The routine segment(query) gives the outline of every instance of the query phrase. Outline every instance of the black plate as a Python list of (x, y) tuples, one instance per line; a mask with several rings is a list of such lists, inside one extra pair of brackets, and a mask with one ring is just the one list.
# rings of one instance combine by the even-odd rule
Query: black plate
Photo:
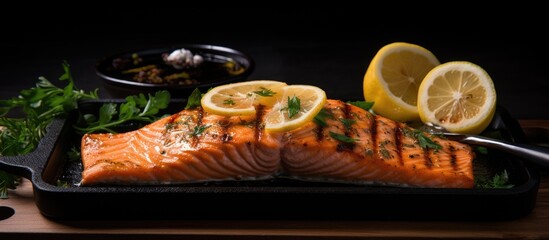
[[(57, 119), (48, 127), (46, 135), (32, 154), (0, 158), (0, 168), (29, 178), (33, 184), (36, 204), (43, 215), (52, 218), (79, 219), (102, 218), (146, 219), (159, 218), (198, 219), (233, 219), (237, 218), (256, 219), (426, 219), (452, 220), (511, 219), (529, 214), (535, 206), (539, 182), (539, 175), (517, 158), (494, 150), (489, 150), (489, 159), (482, 162), (475, 160), (475, 174), (491, 174), (506, 169), (514, 187), (507, 189), (451, 189), (409, 188), (304, 182), (290, 179), (277, 179), (258, 181), (231, 181), (212, 183), (145, 186), (108, 186), (82, 187), (72, 184), (66, 187), (57, 186), (58, 180), (77, 182), (81, 169), (69, 160), (66, 154), (74, 144), (79, 144), (80, 138), (72, 129), (79, 113), (74, 112), (68, 119)], [(499, 108), (489, 129), (499, 131), (504, 138), (516, 142), (524, 141), (523, 131), (504, 109)], [(115, 101), (102, 100), (80, 103), (80, 112), (96, 113), (102, 103)], [(173, 113), (180, 110), (186, 101), (175, 99), (170, 105), (168, 113)]]
[[(114, 97), (123, 97), (140, 93), (153, 93), (159, 90), (166, 90), (170, 91), (173, 97), (188, 97), (191, 92), (196, 88), (200, 88), (203, 92), (211, 87), (228, 83), (241, 81), (245, 80), (251, 74), (254, 69), (254, 61), (249, 55), (237, 50), (225, 47), (219, 46), (199, 44), (187, 44), (178, 46), (154, 49), (137, 50), (114, 55), (101, 60), (96, 64), (96, 71), (110, 93)], [(158, 75), (164, 78), (169, 75), (185, 73), (195, 82), (182, 84), (165, 82), (161, 83), (140, 82), (132, 78), (138, 73), (124, 73), (129, 70), (152, 65), (163, 72)], [(184, 48), (203, 57), (204, 61), (199, 67), (180, 70), (174, 68), (164, 63), (162, 56), (164, 54), (168, 54), (177, 49)], [(229, 61), (239, 68), (237, 72), (230, 73), (222, 66)], [(133, 59), (140, 59), (134, 63)]]

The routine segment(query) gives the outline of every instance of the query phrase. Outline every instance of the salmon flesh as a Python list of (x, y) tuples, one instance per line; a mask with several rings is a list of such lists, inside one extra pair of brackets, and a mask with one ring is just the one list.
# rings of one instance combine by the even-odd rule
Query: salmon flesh
[(439, 149), (422, 147), (415, 130), (402, 123), (396, 122), (338, 100), (328, 100), (323, 111), (328, 114), (323, 123), (312, 121), (297, 129), (282, 133), (269, 133), (264, 130), (264, 116), (269, 109), (258, 105), (255, 116), (221, 116), (204, 112), (201, 108), (186, 110), (161, 119), (138, 130), (117, 134), (104, 133), (96, 134), (85, 134), (82, 139), (81, 148), (83, 168), (81, 185), (112, 184), (156, 184), (232, 180), (253, 180), (284, 176), (304, 180), (415, 187), (450, 188), (470, 188), (474, 187), (473, 166), (474, 153), (469, 145), (422, 133), (439, 145)]

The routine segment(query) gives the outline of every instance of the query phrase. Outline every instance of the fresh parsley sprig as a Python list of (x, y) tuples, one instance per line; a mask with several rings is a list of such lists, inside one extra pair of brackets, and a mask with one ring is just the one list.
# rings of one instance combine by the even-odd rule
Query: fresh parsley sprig
[(314, 118), (315, 123), (321, 126), (321, 127), (325, 127), (329, 125), (327, 123), (326, 120), (329, 119), (334, 119), (334, 116), (324, 108), (320, 110), (320, 111)]
[(368, 111), (373, 107), (374, 103), (375, 102), (358, 101), (348, 101), (347, 103), (358, 107), (363, 109), (367, 111)]
[(435, 150), (436, 151), (442, 149), (442, 146), (436, 142), (430, 137), (426, 136), (424, 132), (420, 130), (415, 129), (415, 130), (404, 128), (403, 130), (405, 135), (412, 137), (417, 139), (419, 144), (421, 148), (427, 149), (430, 148)]
[(288, 104), (287, 108), (283, 108), (286, 109), (288, 112), (288, 116), (290, 119), (294, 117), (294, 116), (298, 114), (301, 108), (301, 101), (297, 96), (293, 96), (292, 98), (288, 97)]
[(423, 132), (419, 130), (415, 130), (414, 133), (414, 135), (418, 140), (420, 147), (427, 149), (428, 148), (434, 149), (436, 151), (442, 149), (442, 146), (429, 137), (426, 136)]
[(264, 97), (271, 97), (275, 95), (277, 93), (275, 92), (270, 89), (268, 89), (264, 87), (260, 87), (260, 90), (254, 91), (253, 92), (258, 95)]
[(514, 187), (514, 185), (509, 183), (509, 176), (507, 171), (505, 170), (504, 170), (498, 174), (495, 174), (492, 178), (488, 178), (484, 177), (475, 178), (475, 186), (478, 188), (510, 188)]
[(191, 109), (202, 106), (201, 105), (201, 100), (204, 94), (197, 88), (195, 88), (187, 100), (187, 103), (184, 109)]
[(17, 176), (8, 173), (0, 170), (0, 199), (4, 199), (8, 198), (8, 189), (16, 189), (20, 182), (21, 178)]
[(338, 120), (343, 124), (346, 131), (349, 131), (352, 127), (352, 125), (356, 123), (356, 120), (353, 119), (341, 118)]
[(329, 133), (332, 138), (341, 142), (348, 143), (353, 143), (357, 141), (358, 140), (347, 136), (343, 134), (339, 134), (331, 131)]
[[(0, 100), (0, 126), (3, 126), (0, 132), (0, 156), (10, 156), (26, 154), (32, 152), (36, 147), (40, 140), (45, 134), (46, 128), (54, 118), (63, 116), (78, 107), (78, 101), (85, 99), (94, 99), (98, 98), (97, 89), (87, 93), (75, 87), (69, 64), (66, 62), (62, 63), (63, 73), (58, 80), (67, 82), (66, 86), (61, 88), (55, 85), (44, 77), (39, 77), (36, 86), (32, 88), (20, 91), (19, 96), (8, 100)], [(10, 174), (0, 170), (0, 198), (8, 198), (7, 193), (8, 189), (13, 189), (18, 185), (19, 177)], [(24, 115), (20, 118), (12, 118), (7, 116), (11, 111), (19, 108)]]
[(231, 105), (231, 106), (236, 104), (233, 99), (229, 98), (227, 100), (226, 98), (223, 102), (224, 105)]
[(197, 137), (201, 135), (206, 129), (210, 127), (210, 125), (203, 125), (199, 126), (195, 126), (192, 133), (191, 132), (191, 136)]
[(86, 127), (74, 126), (74, 128), (83, 133), (88, 133), (100, 131), (115, 133), (113, 128), (123, 123), (131, 121), (152, 122), (158, 119), (157, 115), (159, 111), (166, 108), (170, 101), (170, 92), (163, 90), (157, 92), (153, 95), (149, 94), (147, 99), (144, 94), (135, 95), (126, 97), (126, 101), (117, 108), (117, 104), (111, 103), (104, 103), (99, 110), (99, 118), (92, 114), (85, 114), (83, 118), (86, 124)]

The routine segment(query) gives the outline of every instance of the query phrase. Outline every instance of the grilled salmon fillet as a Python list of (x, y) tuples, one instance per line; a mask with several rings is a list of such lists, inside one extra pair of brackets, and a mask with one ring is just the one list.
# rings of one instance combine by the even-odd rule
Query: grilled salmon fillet
[(468, 145), (424, 134), (442, 147), (438, 150), (420, 146), (417, 131), (405, 125), (377, 115), (338, 100), (328, 100), (324, 108), (327, 114), (324, 125), (313, 121), (293, 131), (275, 134), (264, 132), (263, 117), (268, 109), (258, 105), (257, 115), (242, 117), (226, 117), (203, 112), (200, 108), (193, 110), (184, 110), (134, 131), (120, 134), (85, 134), (82, 140), (82, 158), (84, 169), (82, 176), (82, 185), (91, 185), (103, 183), (127, 184), (144, 183), (172, 183), (240, 179), (258, 179), (272, 177), (279, 174), (305, 180), (346, 182), (350, 183), (443, 188), (472, 188), (474, 184), (472, 161), (475, 155)]
[(81, 152), (84, 169), (82, 173), (81, 185), (91, 185), (101, 183), (129, 184), (134, 183), (146, 184), (192, 182), (216, 180), (254, 179), (271, 177), (280, 170), (280, 135), (266, 134), (260, 125), (266, 109), (260, 108), (255, 116), (237, 117), (227, 117), (205, 113), (199, 108), (195, 110), (184, 110), (171, 116), (161, 119), (138, 130), (119, 134), (87, 134), (82, 137)]
[(441, 149), (425, 148), (419, 145), (418, 132), (402, 123), (400, 123), (371, 113), (355, 106), (336, 100), (328, 100), (324, 108), (330, 117), (325, 117), (326, 127), (312, 122), (298, 129), (288, 132), (283, 140), (282, 159), (283, 167), (287, 175), (314, 180), (381, 184), (403, 186), (446, 188), (472, 188), (474, 184), (472, 161), (475, 155), (470, 146), (457, 142), (431, 136), (425, 133), (421, 133), (440, 145)]

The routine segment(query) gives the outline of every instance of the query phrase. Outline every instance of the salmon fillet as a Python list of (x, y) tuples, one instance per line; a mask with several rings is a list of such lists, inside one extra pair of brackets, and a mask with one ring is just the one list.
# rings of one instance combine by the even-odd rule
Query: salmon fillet
[(161, 119), (138, 130), (119, 134), (85, 134), (82, 139), (81, 152), (84, 169), (82, 173), (81, 185), (90, 185), (102, 183), (130, 184), (135, 183), (148, 184), (209, 181), (214, 180), (231, 180), (267, 178), (278, 172), (280, 167), (280, 136), (265, 133), (260, 124), (266, 110), (262, 108), (258, 110), (256, 116), (236, 117), (227, 117), (205, 113), (200, 108), (195, 110), (184, 110), (171, 116)]
[[(288, 175), (311, 180), (382, 184), (387, 185), (445, 188), (472, 188), (474, 184), (472, 161), (474, 157), (474, 153), (469, 145), (432, 136), (424, 133), (424, 135), (431, 138), (443, 148), (437, 150), (420, 146), (418, 138), (413, 135), (415, 130), (403, 124), (371, 113), (355, 106), (334, 100), (328, 100), (324, 108), (331, 117), (325, 119), (328, 126), (324, 127), (312, 122), (300, 128), (287, 133), (283, 140), (282, 159), (283, 168)], [(349, 141), (345, 142), (337, 139), (332, 135), (347, 136)]]
[(147, 184), (270, 178), (280, 174), (291, 177), (306, 180), (422, 187), (449, 188), (472, 188), (474, 184), (472, 161), (475, 155), (469, 145), (424, 134), (443, 147), (437, 150), (421, 147), (413, 129), (404, 124), (387, 119), (338, 100), (328, 100), (324, 108), (330, 117), (326, 118), (326, 127), (312, 122), (292, 131), (274, 134), (264, 132), (263, 117), (268, 109), (259, 106), (256, 115), (243, 117), (226, 117), (203, 112), (200, 108), (193, 110), (184, 110), (134, 131), (120, 134), (85, 134), (82, 140), (82, 158), (84, 169), (82, 175), (82, 185), (91, 185), (103, 183), (118, 184)]

